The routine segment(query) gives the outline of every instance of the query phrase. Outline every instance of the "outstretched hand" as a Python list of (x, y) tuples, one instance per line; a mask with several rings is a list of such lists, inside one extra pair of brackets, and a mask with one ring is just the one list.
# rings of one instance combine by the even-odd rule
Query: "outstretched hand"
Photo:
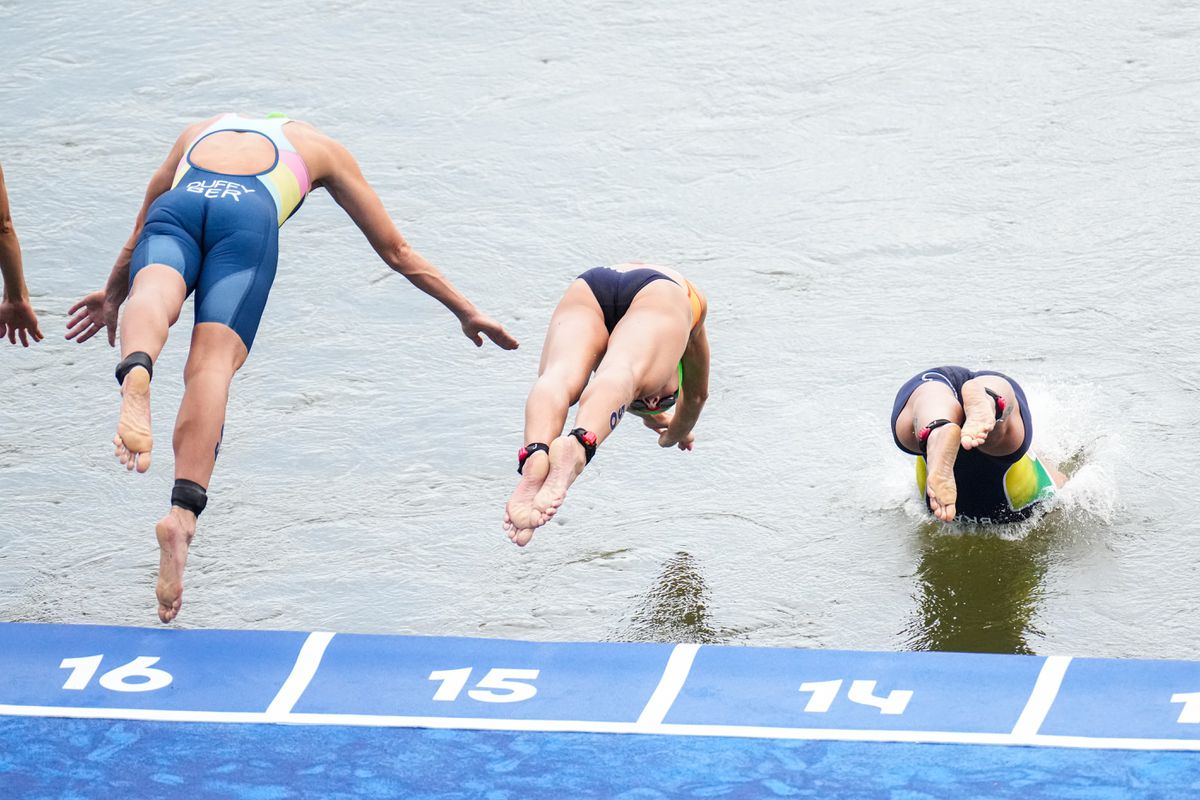
[(671, 432), (670, 425), (675, 416), (673, 411), (661, 413), (642, 417), (643, 422), (646, 427), (659, 434), (659, 446), (666, 448), (677, 446), (680, 450), (691, 451), (694, 447), (694, 434), (689, 432), (681, 438)]
[(678, 447), (681, 451), (691, 451), (694, 447), (694, 434), (690, 431), (681, 438), (679, 438), (668, 429), (660, 433), (659, 440), (660, 447), (667, 448), (674, 446)]
[(29, 301), (27, 299), (14, 301), (6, 300), (0, 303), (0, 338), (7, 336), (10, 342), (15, 345), (19, 336), (22, 346), (28, 347), (30, 336), (36, 343), (44, 338), (39, 326), (36, 315)]
[(651, 430), (659, 434), (663, 434), (667, 429), (673, 416), (673, 412), (663, 412), (651, 415), (645, 414), (639, 415), (644, 425)]
[(65, 338), (81, 343), (89, 339), (101, 330), (107, 328), (107, 335), (110, 346), (115, 346), (119, 303), (109, 298), (104, 289), (89, 294), (72, 306), (67, 313), (73, 315), (67, 322), (68, 331)]
[(462, 329), (465, 335), (473, 341), (478, 348), (484, 343), (481, 335), (485, 335), (497, 345), (503, 349), (510, 350), (516, 349), (519, 345), (518, 341), (506, 331), (500, 323), (490, 317), (479, 312), (474, 312), (462, 319)]

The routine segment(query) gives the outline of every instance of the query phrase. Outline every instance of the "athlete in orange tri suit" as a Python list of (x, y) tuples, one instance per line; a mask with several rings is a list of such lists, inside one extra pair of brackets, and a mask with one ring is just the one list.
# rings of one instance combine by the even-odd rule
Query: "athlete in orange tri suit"
[[(524, 446), (518, 452), (518, 471), (523, 475), (507, 504), (503, 526), (511, 540), (522, 547), (556, 512), (573, 481), (591, 460), (598, 446), (616, 427), (627, 410), (642, 417), (647, 427), (659, 434), (659, 446), (692, 450), (694, 438), (692, 432), (708, 396), (709, 350), (706, 328), (707, 300), (688, 279), (673, 269), (638, 262), (587, 270), (571, 284), (552, 316), (542, 353), (538, 378), (528, 396), (525, 412)], [(569, 407), (579, 402), (574, 429), (562, 436)]]
[(276, 268), (279, 227), (296, 211), (310, 190), (324, 187), (355, 222), (384, 261), (420, 289), (444, 304), (458, 319), (465, 334), (481, 347), (483, 334), (506, 350), (518, 344), (497, 321), (483, 314), (403, 238), (346, 147), (306, 123), (277, 115), (262, 119), (225, 114), (188, 126), (150, 180), (132, 235), (117, 259), (104, 290), (90, 294), (71, 307), (67, 338), (85, 341), (106, 328), (110, 345), (115, 343), (119, 306), (126, 304), (120, 327), (121, 361), (116, 370), (123, 400), (114, 446), (121, 463), (142, 473), (151, 466), (150, 382), (154, 364), (187, 296), (195, 291), (195, 325), (184, 376), (186, 387), (174, 430), (175, 478), (170, 510), (155, 527), (161, 551), (157, 589), (159, 618), (168, 623), (180, 611), (184, 563), (199, 515), (207, 504), (207, 491), (220, 441), (231, 379), (248, 357)]

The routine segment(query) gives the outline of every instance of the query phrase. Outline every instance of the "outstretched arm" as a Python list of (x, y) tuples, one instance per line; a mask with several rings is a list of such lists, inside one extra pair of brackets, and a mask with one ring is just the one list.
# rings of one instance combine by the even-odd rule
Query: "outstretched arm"
[(482, 313), (433, 265), (408, 244), (388, 214), (380, 199), (363, 175), (356, 161), (345, 147), (330, 138), (329, 145), (331, 163), (327, 174), (319, 181), (362, 231), (372, 246), (386, 264), (409, 280), (413, 285), (440, 302), (458, 318), (466, 335), (478, 346), (482, 345), (482, 333), (504, 349), (515, 349), (519, 344), (499, 323)]
[(660, 445), (667, 447), (686, 442), (699, 417), (708, 397), (710, 364), (710, 353), (705, 324), (703, 320), (692, 334), (682, 357), (683, 377), (680, 397), (666, 430), (660, 436)]
[(27, 347), (30, 335), (39, 342), (43, 337), (29, 299), (28, 291), (24, 278), (19, 242), (12, 224), (3, 171), (0, 167), (0, 273), (3, 277), (3, 296), (0, 300), (0, 337), (7, 336), (14, 345), (19, 334), (22, 345)]
[(0, 170), (0, 272), (3, 276), (4, 296), (5, 300), (27, 299), (28, 293), (24, 278), (19, 243), (12, 223), (2, 167)]

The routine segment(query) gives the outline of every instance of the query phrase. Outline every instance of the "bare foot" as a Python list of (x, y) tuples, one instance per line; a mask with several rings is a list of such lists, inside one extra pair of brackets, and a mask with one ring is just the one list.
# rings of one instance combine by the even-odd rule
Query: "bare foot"
[(503, 527), (510, 539), (519, 546), (524, 546), (531, 539), (534, 529), (544, 524), (553, 514), (548, 515), (534, 506), (534, 498), (542, 487), (549, 471), (549, 458), (540, 458), (544, 453), (533, 453), (526, 462), (522, 477), (506, 505)]
[(535, 528), (518, 528), (512, 521), (506, 510), (503, 527), (509, 539), (515, 544), (522, 547), (526, 545), (531, 539)]
[(114, 438), (115, 455), (128, 470), (136, 470), (142, 474), (150, 468), (152, 443), (150, 401), (150, 377), (147, 371), (139, 366), (130, 370), (124, 380), (122, 387), (122, 403), (117, 432)]
[(958, 425), (952, 423), (937, 428), (931, 432), (928, 439), (926, 456), (928, 468), (926, 487), (931, 509), (935, 517), (944, 522), (952, 522), (956, 515), (957, 488), (954, 476), (954, 466), (960, 444), (961, 430)]
[[(504, 533), (508, 535), (511, 542), (518, 547), (525, 547), (533, 537), (533, 531), (545, 525), (554, 515), (554, 509), (547, 513), (540, 511), (533, 506), (534, 495), (541, 486), (541, 480), (532, 488), (526, 488), (523, 480), (509, 499), (509, 506), (504, 511)], [(511, 520), (514, 511), (521, 514), (521, 525)]]
[(983, 385), (975, 381), (970, 381), (964, 384), (962, 391), (962, 401), (965, 414), (965, 420), (961, 430), (961, 445), (964, 450), (970, 450), (983, 444), (996, 425), (996, 401), (987, 394)]
[(183, 574), (190, 543), (195, 533), (196, 517), (191, 512), (173, 505), (168, 514), (158, 522), (155, 529), (160, 548), (160, 567), (156, 590), (159, 618), (163, 623), (172, 621), (180, 611), (183, 586)]
[(565, 435), (557, 438), (550, 444), (549, 461), (549, 472), (541, 488), (534, 497), (533, 506), (547, 516), (546, 520), (555, 513), (563, 501), (570, 486), (582, 471), (586, 463), (584, 447), (573, 436)]

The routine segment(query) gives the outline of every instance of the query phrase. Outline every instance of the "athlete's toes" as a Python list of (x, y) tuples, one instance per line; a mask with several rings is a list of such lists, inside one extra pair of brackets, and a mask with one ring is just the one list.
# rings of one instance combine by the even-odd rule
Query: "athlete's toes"
[(943, 515), (943, 508), (936, 495), (930, 493), (928, 496), (930, 511), (937, 519), (941, 520)]
[(535, 512), (545, 517), (553, 516), (558, 507), (562, 505), (563, 497), (556, 497), (544, 503), (540, 502), (535, 498), (533, 507)]
[(182, 603), (181, 596), (177, 595), (169, 603), (165, 602), (161, 599), (158, 600), (158, 614), (162, 622), (171, 622), (178, 614)]

